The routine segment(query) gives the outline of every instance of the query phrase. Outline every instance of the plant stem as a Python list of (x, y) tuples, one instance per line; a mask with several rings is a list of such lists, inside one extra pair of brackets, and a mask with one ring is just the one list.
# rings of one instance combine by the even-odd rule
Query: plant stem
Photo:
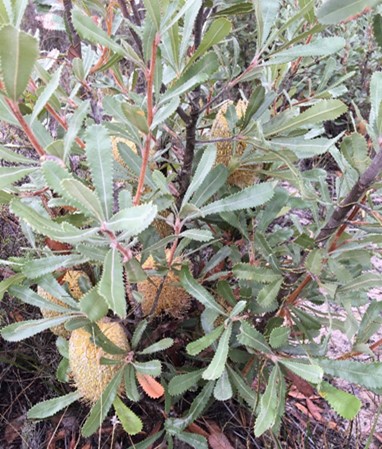
[(81, 44), (81, 40), (73, 25), (72, 20), (72, 12), (73, 6), (71, 0), (63, 0), (64, 12), (64, 18), (68, 28), (71, 43), (71, 47), (69, 49), (69, 55), (71, 59), (74, 59), (75, 57), (82, 58)]
[(149, 69), (146, 76), (147, 82), (147, 122), (149, 130), (146, 136), (145, 144), (143, 150), (142, 159), (142, 163), (138, 183), (137, 191), (134, 200), (134, 205), (139, 205), (141, 196), (143, 191), (145, 176), (149, 158), (151, 143), (153, 136), (150, 128), (152, 124), (153, 120), (154, 113), (153, 104), (153, 87), (155, 71), (157, 50), (160, 42), (161, 37), (159, 33), (157, 33), (153, 41), (152, 45), (152, 49), (150, 65)]

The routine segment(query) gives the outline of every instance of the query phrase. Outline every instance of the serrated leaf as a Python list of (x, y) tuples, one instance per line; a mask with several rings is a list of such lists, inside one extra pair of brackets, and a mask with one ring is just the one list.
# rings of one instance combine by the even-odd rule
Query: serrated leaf
[(138, 402), (141, 398), (136, 382), (135, 371), (134, 367), (130, 364), (129, 364), (125, 367), (124, 374), (125, 384), (125, 388), (126, 394), (128, 398), (129, 399), (134, 402)]
[(9, 325), (2, 328), (0, 332), (3, 338), (8, 341), (15, 342), (23, 340), (52, 327), (58, 326), (68, 320), (69, 316), (60, 315), (62, 316), (52, 318), (48, 318), (18, 322)]
[(0, 73), (6, 94), (12, 101), (17, 101), (26, 88), (34, 66), (39, 54), (38, 42), (36, 38), (18, 29), (11, 25), (5, 25), (0, 30)]
[(227, 368), (231, 381), (241, 397), (249, 406), (253, 411), (257, 402), (257, 395), (255, 391), (251, 389), (251, 388), (246, 382), (242, 375), (237, 373), (236, 371), (229, 366)]
[(377, 301), (370, 304), (365, 312), (363, 312), (362, 320), (358, 331), (356, 339), (355, 344), (358, 345), (362, 343), (367, 343), (370, 338), (382, 327), (382, 319), (381, 315), (382, 309), (382, 301)]
[(273, 196), (276, 184), (272, 182), (268, 183), (257, 184), (249, 187), (237, 193), (202, 207), (199, 211), (192, 213), (187, 217), (188, 219), (200, 216), (204, 217), (212, 214), (216, 214), (226, 212), (231, 212), (243, 209), (253, 208), (264, 204), (270, 200)]
[(169, 348), (174, 344), (174, 340), (171, 338), (165, 338), (147, 347), (143, 350), (138, 353), (144, 355), (149, 354), (154, 354), (152, 353), (163, 351)]
[(148, 321), (146, 319), (142, 319), (135, 328), (133, 335), (131, 339), (131, 348), (135, 350), (139, 344), (141, 340), (142, 336), (146, 329), (148, 325)]
[(356, 15), (362, 11), (367, 7), (372, 7), (378, 4), (380, 0), (348, 0), (345, 2), (342, 0), (327, 0), (322, 6), (318, 8), (316, 12), (316, 16), (320, 23), (327, 25), (332, 24), (337, 24), (351, 16)]
[(272, 347), (276, 349), (281, 347), (287, 344), (290, 333), (290, 329), (287, 327), (277, 327), (272, 330), (270, 335), (269, 338), (269, 342)]
[(28, 419), (43, 419), (49, 417), (53, 415), (62, 409), (67, 407), (80, 398), (80, 394), (76, 391), (63, 396), (41, 402), (35, 405), (28, 411), (27, 415)]
[(56, 71), (51, 77), (49, 81), (46, 85), (44, 89), (40, 94), (33, 108), (33, 111), (30, 120), (31, 125), (33, 122), (44, 108), (54, 94), (57, 89), (59, 85), (63, 66), (60, 66)]
[(240, 300), (242, 301), (237, 302), (230, 313), (229, 318), (231, 319), (235, 317), (241, 313), (242, 312), (243, 312), (247, 305), (247, 301), (246, 301)]
[(61, 185), (68, 195), (81, 205), (81, 209), (85, 214), (89, 212), (99, 221), (102, 222), (105, 218), (103, 210), (99, 200), (95, 193), (86, 186), (81, 182), (77, 180), (73, 179), (65, 179), (61, 181)]
[(126, 318), (126, 308), (125, 289), (123, 277), (123, 268), (121, 255), (116, 248), (111, 248), (107, 254), (104, 261), (103, 272), (99, 285), (99, 293), (103, 296), (109, 307), (115, 313), (122, 318)]
[(162, 385), (151, 376), (146, 374), (142, 374), (138, 372), (136, 372), (136, 378), (138, 382), (144, 391), (149, 397), (153, 399), (157, 399), (163, 396), (164, 394), (164, 389)]
[(5, 147), (0, 145), (0, 158), (1, 160), (13, 163), (30, 164), (38, 164), (38, 161), (34, 159), (30, 158), (28, 158), (9, 149)]
[(227, 370), (225, 368), (223, 372), (217, 381), (213, 392), (215, 399), (219, 400), (220, 401), (225, 401), (231, 399), (233, 395), (232, 387), (229, 379)]
[(265, 308), (270, 306), (276, 299), (282, 285), (283, 281), (282, 279), (272, 282), (268, 285), (267, 285), (260, 290), (257, 297), (257, 301), (259, 305)]
[(321, 38), (314, 42), (313, 43), (296, 45), (291, 48), (279, 52), (272, 55), (267, 64), (281, 64), (292, 61), (301, 57), (315, 57), (328, 56), (332, 54), (337, 53), (345, 47), (346, 41), (344, 38), (336, 36), (337, 37), (331, 37)]
[(281, 276), (277, 273), (270, 269), (261, 267), (257, 267), (253, 265), (246, 263), (238, 263), (233, 268), (233, 273), (235, 277), (241, 280), (253, 281), (261, 283), (270, 283), (279, 281)]
[(121, 368), (113, 378), (105, 389), (100, 398), (95, 404), (92, 408), (89, 416), (83, 426), (81, 432), (84, 437), (89, 437), (96, 432), (101, 425), (115, 399), (122, 380), (123, 371)]
[(68, 128), (65, 134), (64, 139), (64, 155), (63, 160), (66, 161), (69, 155), (74, 142), (82, 126), (84, 119), (85, 119), (90, 108), (90, 102), (91, 101), (87, 100), (80, 103), (80, 104), (71, 117), (68, 122)]
[(48, 273), (50, 273), (60, 268), (69, 268), (74, 266), (79, 265), (88, 261), (88, 259), (82, 256), (75, 254), (68, 254), (70, 255), (55, 256), (51, 256), (39, 259), (33, 259), (27, 262), (23, 265), (22, 270), (23, 274), (30, 279), (34, 279), (42, 276)]
[(194, 175), (188, 188), (183, 199), (182, 206), (186, 204), (191, 198), (194, 193), (201, 185), (212, 168), (215, 162), (216, 158), (216, 147), (210, 144), (204, 151), (200, 161)]
[(266, 354), (271, 354), (272, 351), (265, 339), (264, 336), (247, 322), (242, 320), (240, 329), (240, 333), (237, 337), (238, 341), (242, 344), (258, 351), (262, 352)]
[(215, 380), (219, 378), (222, 374), (224, 370), (228, 355), (229, 347), (229, 342), (232, 332), (232, 323), (230, 323), (224, 331), (222, 335), (219, 340), (214, 356), (212, 360), (202, 375), (203, 379), (210, 380)]
[(277, 148), (286, 148), (294, 152), (296, 156), (300, 159), (311, 158), (325, 153), (336, 143), (337, 139), (318, 138), (314, 139), (306, 139), (303, 137), (279, 137), (271, 140), (271, 145)]
[[(347, 106), (339, 100), (334, 99), (330, 100), (324, 100), (320, 101), (308, 109), (297, 116), (284, 121), (273, 123), (280, 123), (275, 125), (268, 121), (270, 129), (266, 126), (264, 130), (265, 137), (269, 137), (276, 134), (286, 133), (300, 128), (310, 124), (318, 123), (329, 120), (334, 120), (343, 114), (347, 111)], [(280, 120), (281, 116), (280, 114), (277, 119)], [(285, 112), (289, 113), (290, 111)]]
[(382, 275), (378, 273), (364, 273), (359, 276), (355, 278), (350, 282), (345, 285), (341, 286), (338, 291), (342, 293), (354, 291), (359, 291), (365, 289), (369, 289), (375, 287), (380, 287), (382, 280)]
[(199, 381), (202, 377), (202, 373), (204, 372), (204, 368), (202, 369), (183, 374), (174, 376), (170, 381), (168, 385), (168, 390), (170, 395), (173, 396), (181, 395), (191, 388), (196, 387)]
[(97, 26), (90, 16), (84, 14), (79, 10), (73, 10), (72, 14), (72, 18), (73, 24), (78, 33), (82, 38), (91, 42), (94, 44), (99, 45), (99, 44), (112, 50), (116, 53), (120, 55), (124, 55), (125, 51), (122, 47), (113, 41), (103, 29)]
[(56, 304), (51, 301), (40, 296), (29, 288), (25, 286), (18, 285), (14, 285), (9, 288), (9, 294), (16, 297), (25, 303), (44, 309), (49, 310), (56, 311), (60, 313), (68, 313), (74, 309), (68, 308), (71, 306), (64, 306)]
[(81, 310), (89, 319), (91, 321), (95, 322), (103, 318), (107, 314), (108, 310), (108, 306), (104, 298), (99, 294), (98, 289), (98, 285), (96, 285), (84, 295), (82, 296), (79, 304)]
[(344, 391), (338, 389), (326, 382), (322, 382), (320, 386), (319, 391), (320, 396), (324, 398), (338, 415), (345, 419), (352, 420), (356, 417), (362, 405), (361, 401), (355, 396), (351, 394)]
[(278, 396), (278, 384), (282, 382), (283, 378), (278, 367), (274, 366), (270, 375), (266, 389), (260, 400), (260, 411), (256, 420), (254, 432), (256, 437), (260, 436), (274, 425), (277, 416)]
[(369, 118), (370, 125), (376, 125), (380, 115), (380, 106), (382, 102), (382, 72), (381, 71), (377, 72), (374, 72), (371, 78), (370, 87), (370, 93), (371, 109), (370, 113)]
[(34, 167), (24, 167), (21, 166), (17, 167), (0, 167), (0, 190), (23, 178), (33, 172), (38, 168)]
[(155, 128), (163, 123), (170, 117), (173, 115), (179, 106), (180, 102), (180, 98), (178, 97), (174, 97), (166, 103), (162, 104), (161, 106), (155, 114), (153, 121), (151, 125), (151, 129), (155, 129)]
[(319, 384), (322, 380), (324, 372), (323, 372), (322, 368), (318, 365), (307, 364), (295, 361), (285, 360), (279, 359), (279, 363), (303, 379), (314, 384)]
[(207, 440), (204, 436), (196, 434), (197, 433), (185, 432), (182, 431), (176, 434), (177, 439), (185, 443), (196, 449), (208, 449), (208, 445)]
[(211, 170), (206, 177), (200, 186), (195, 192), (193, 196), (192, 203), (198, 208), (205, 204), (220, 188), (224, 186), (228, 178), (228, 169), (223, 165), (218, 165)]
[(227, 315), (223, 308), (217, 303), (212, 295), (193, 278), (190, 272), (188, 267), (183, 267), (180, 274), (180, 280), (182, 285), (187, 292), (201, 303), (207, 308), (213, 309), (220, 314), (227, 316)]
[(21, 273), (18, 273), (11, 276), (0, 281), (0, 302), (3, 298), (4, 294), (11, 286), (16, 285), (20, 283), (24, 280), (25, 276)]
[(381, 50), (382, 48), (382, 15), (380, 14), (375, 14), (373, 20), (373, 31), (375, 39)]
[(123, 209), (114, 215), (105, 225), (109, 229), (113, 231), (123, 231), (123, 238), (126, 239), (139, 234), (147, 228), (153, 221), (157, 214), (157, 206), (150, 203), (141, 205), (125, 209)]
[(149, 437), (138, 443), (133, 444), (133, 445), (128, 447), (128, 449), (147, 449), (151, 448), (156, 441), (160, 439), (164, 432), (164, 430), (155, 433)]
[(106, 128), (102, 125), (93, 125), (87, 129), (85, 136), (87, 163), (88, 161), (94, 187), (101, 204), (106, 219), (110, 218), (112, 214), (113, 198), (113, 165), (112, 144)]
[(326, 374), (357, 384), (358, 384), (371, 389), (382, 388), (382, 363), (377, 362), (375, 363), (367, 363), (345, 360), (339, 360), (322, 359), (313, 361), (323, 368)]
[(161, 362), (158, 360), (152, 360), (148, 362), (133, 362), (133, 365), (137, 372), (155, 377), (160, 376), (162, 369)]
[(212, 331), (200, 338), (195, 341), (190, 343), (186, 346), (186, 350), (189, 355), (194, 356), (198, 355), (201, 352), (208, 347), (218, 339), (221, 335), (223, 333), (224, 327), (222, 324)]
[(131, 435), (135, 435), (141, 432), (143, 428), (143, 424), (140, 418), (129, 408), (124, 404), (118, 396), (114, 400), (113, 405), (118, 419), (121, 423), (123, 428), (127, 433)]
[(197, 241), (202, 242), (207, 242), (213, 239), (214, 238), (212, 232), (209, 230), (193, 229), (189, 229), (179, 234), (179, 237), (188, 238), (188, 239)]
[(308, 255), (305, 261), (305, 268), (306, 268), (308, 272), (313, 273), (313, 274), (318, 276), (321, 274), (323, 262), (325, 257), (325, 252), (321, 249), (313, 249)]

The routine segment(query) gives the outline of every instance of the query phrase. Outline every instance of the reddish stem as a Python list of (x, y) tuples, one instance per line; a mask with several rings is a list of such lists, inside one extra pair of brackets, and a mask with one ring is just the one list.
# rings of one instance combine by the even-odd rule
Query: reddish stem
[(152, 46), (152, 55), (149, 69), (146, 76), (147, 80), (147, 122), (149, 131), (146, 137), (145, 144), (143, 150), (142, 159), (142, 163), (139, 177), (137, 190), (136, 195), (134, 199), (134, 205), (139, 205), (141, 196), (143, 191), (145, 177), (146, 171), (148, 164), (150, 151), (151, 141), (153, 137), (150, 128), (152, 124), (153, 120), (154, 113), (153, 106), (153, 88), (156, 60), (157, 49), (160, 41), (160, 35), (157, 33), (153, 41)]

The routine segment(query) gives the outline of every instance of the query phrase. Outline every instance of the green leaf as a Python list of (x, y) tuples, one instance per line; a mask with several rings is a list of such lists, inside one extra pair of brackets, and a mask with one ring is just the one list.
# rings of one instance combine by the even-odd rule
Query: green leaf
[(241, 397), (249, 406), (253, 411), (257, 402), (257, 395), (255, 391), (251, 389), (251, 388), (246, 382), (243, 376), (239, 374), (233, 369), (229, 366), (226, 366), (232, 383), (238, 392)]
[(15, 342), (23, 340), (52, 327), (58, 326), (68, 320), (69, 316), (60, 315), (62, 316), (52, 318), (48, 318), (18, 322), (9, 325), (2, 328), (0, 332), (3, 338), (8, 341)]
[(370, 304), (365, 312), (363, 312), (362, 320), (358, 331), (355, 343), (356, 345), (364, 343), (367, 343), (370, 338), (379, 331), (382, 326), (382, 320), (381, 316), (382, 308), (382, 301), (377, 301)]
[(147, 449), (151, 448), (156, 441), (160, 439), (160, 438), (164, 432), (164, 430), (161, 431), (156, 433), (155, 433), (149, 437), (138, 443), (133, 444), (133, 445), (128, 447), (128, 449)]
[(80, 394), (76, 391), (63, 396), (41, 402), (35, 405), (28, 411), (27, 415), (28, 419), (43, 419), (51, 416), (55, 414), (59, 411), (67, 407), (80, 398)]
[(104, 220), (104, 215), (102, 207), (99, 200), (94, 192), (91, 190), (81, 182), (77, 180), (73, 179), (65, 179), (60, 182), (62, 186), (68, 195), (81, 204), (81, 210), (85, 213), (89, 212), (96, 218), (101, 222)]
[(203, 373), (202, 378), (208, 380), (215, 380), (219, 378), (222, 374), (224, 370), (228, 355), (229, 347), (229, 343), (232, 332), (232, 323), (230, 323), (224, 331), (220, 339), (216, 349), (215, 354), (212, 360), (206, 369)]
[(0, 167), (0, 190), (23, 178), (33, 172), (38, 168), (34, 167), (24, 167), (21, 166), (17, 167)]
[(280, 7), (280, 0), (258, 0), (254, 4), (256, 15), (258, 38), (258, 47), (259, 49), (263, 46), (267, 39), (273, 26), (275, 26), (276, 20), (277, 20)]
[(373, 20), (373, 30), (375, 39), (381, 50), (382, 48), (382, 15), (380, 14), (375, 14)]
[(382, 388), (382, 363), (377, 362), (375, 363), (365, 363), (353, 361), (332, 360), (326, 359), (314, 360), (314, 362), (321, 366), (326, 374), (357, 384), (361, 385), (367, 388), (374, 389)]
[(347, 292), (358, 291), (375, 287), (380, 287), (382, 280), (382, 275), (378, 273), (364, 273), (359, 276), (355, 278), (350, 282), (345, 285), (341, 286), (337, 291), (343, 293)]
[(168, 385), (168, 391), (171, 396), (175, 396), (180, 395), (184, 393), (188, 390), (197, 386), (198, 383), (202, 377), (202, 373), (204, 372), (204, 368), (199, 370), (194, 371), (184, 374), (173, 376)]
[(31, 125), (35, 120), (56, 91), (59, 86), (63, 66), (60, 66), (52, 76), (42, 92), (40, 94), (33, 108), (33, 111), (30, 120)]
[(105, 258), (102, 277), (99, 284), (99, 293), (103, 296), (111, 310), (122, 318), (126, 318), (126, 308), (125, 289), (123, 277), (123, 267), (120, 253), (118, 252), (116, 248), (111, 248)]
[(219, 400), (220, 401), (225, 401), (231, 399), (233, 395), (233, 392), (231, 384), (229, 378), (228, 373), (226, 369), (225, 368), (223, 372), (217, 381), (213, 392), (215, 399)]
[(214, 13), (214, 17), (228, 16), (240, 14), (247, 14), (253, 11), (253, 4), (251, 3), (237, 3), (239, 4), (234, 4), (233, 6), (225, 8)]
[(155, 377), (160, 376), (162, 369), (161, 362), (158, 360), (150, 360), (152, 361), (144, 362), (133, 362), (133, 365), (137, 372)]
[(271, 354), (272, 351), (265, 339), (264, 336), (247, 322), (242, 320), (240, 329), (240, 333), (237, 337), (238, 341), (243, 345), (248, 346), (251, 348), (266, 354)]
[(212, 232), (209, 230), (193, 229), (189, 229), (179, 234), (179, 237), (181, 237), (200, 242), (207, 242), (213, 239), (214, 238)]
[(204, 411), (208, 404), (210, 398), (212, 394), (214, 388), (215, 382), (209, 380), (198, 395), (194, 399), (188, 412), (185, 416), (181, 418), (169, 419), (166, 420), (166, 429), (170, 434), (175, 435), (180, 431), (184, 430), (187, 427), (199, 417)]
[(142, 319), (135, 328), (133, 335), (131, 339), (131, 348), (135, 350), (139, 344), (144, 333), (148, 325), (148, 321), (146, 319)]
[[(276, 134), (286, 133), (300, 128), (310, 124), (320, 123), (321, 121), (334, 120), (346, 112), (347, 108), (345, 104), (339, 100), (334, 99), (332, 100), (324, 100), (320, 101), (299, 115), (284, 122), (277, 124), (278, 122), (273, 122), (277, 125), (272, 125), (272, 121), (268, 122), (271, 129), (263, 129), (266, 137)], [(282, 117), (279, 113), (278, 120)]]
[(308, 255), (305, 261), (305, 267), (307, 271), (313, 274), (318, 276), (321, 274), (322, 270), (323, 263), (325, 258), (325, 254), (323, 250), (321, 249), (313, 249)]
[(370, 93), (371, 109), (369, 119), (370, 125), (375, 126), (380, 118), (380, 106), (382, 102), (382, 72), (380, 71), (378, 72), (374, 72), (371, 79), (370, 86)]
[(149, 354), (154, 354), (152, 353), (163, 351), (169, 348), (174, 344), (174, 340), (171, 338), (165, 338), (147, 347), (143, 350), (138, 353), (144, 355)]
[(151, 127), (152, 130), (156, 128), (158, 126), (164, 123), (167, 119), (173, 115), (179, 106), (180, 102), (180, 98), (179, 97), (175, 97), (166, 103), (162, 104), (162, 105), (156, 112), (152, 122)]
[(279, 281), (281, 277), (280, 274), (276, 273), (270, 269), (261, 267), (257, 267), (248, 263), (239, 263), (234, 266), (232, 271), (233, 271), (234, 276), (240, 280), (244, 280), (253, 281), (261, 283), (270, 283)]
[(124, 209), (123, 209), (114, 215), (105, 225), (107, 229), (114, 231), (124, 231), (123, 235), (123, 239), (127, 239), (131, 237), (139, 234), (147, 228), (153, 221), (157, 214), (157, 206), (150, 203)]
[(1, 146), (0, 147), (0, 158), (4, 161), (11, 162), (11, 163), (32, 164), (38, 164), (38, 160), (35, 160), (31, 158), (26, 157), (21, 154), (19, 154), (5, 147)]
[(121, 423), (123, 428), (127, 433), (131, 435), (135, 435), (141, 432), (143, 428), (142, 420), (129, 408), (124, 404), (118, 396), (114, 400), (113, 405), (118, 419)]
[(177, 439), (187, 444), (196, 449), (208, 449), (208, 444), (207, 440), (204, 436), (196, 434), (197, 433), (185, 432), (181, 431), (176, 434), (176, 439)]
[(4, 294), (11, 286), (16, 285), (23, 281), (25, 277), (22, 273), (18, 273), (4, 279), (0, 282), (0, 302), (3, 298)]
[(259, 305), (265, 308), (270, 307), (275, 300), (276, 300), (281, 287), (283, 283), (282, 279), (271, 282), (269, 285), (264, 286), (259, 292), (257, 297), (257, 301)]
[(101, 204), (106, 219), (110, 218), (112, 214), (113, 198), (113, 164), (112, 145), (106, 128), (102, 125), (93, 125), (87, 129), (85, 137), (87, 162), (88, 162), (94, 187)]
[(26, 33), (17, 29), (11, 25), (5, 25), (0, 30), (0, 73), (4, 86), (6, 94), (12, 101), (17, 101), (26, 88), (35, 63), (39, 55), (39, 49), (37, 39)]
[(187, 353), (192, 356), (195, 356), (207, 348), (218, 339), (223, 332), (225, 326), (221, 325), (212, 331), (193, 342), (189, 343), (186, 347)]
[(87, 100), (80, 103), (80, 104), (68, 122), (68, 129), (64, 136), (64, 155), (63, 160), (66, 161), (71, 151), (74, 141), (81, 129), (83, 122), (87, 115), (90, 108), (90, 102), (91, 101)]
[(254, 432), (256, 437), (261, 436), (266, 431), (273, 427), (277, 417), (277, 409), (279, 401), (279, 397), (278, 393), (280, 389), (280, 384), (285, 382), (280, 370), (277, 366), (274, 366), (270, 375), (266, 389), (260, 400), (260, 411), (256, 420)]
[(227, 316), (227, 315), (223, 308), (217, 303), (212, 295), (193, 278), (190, 272), (188, 267), (183, 267), (180, 274), (180, 280), (182, 285), (187, 292), (201, 303), (207, 308), (213, 309), (220, 314)]
[(216, 146), (209, 145), (204, 151), (194, 175), (190, 184), (185, 194), (182, 205), (183, 206), (188, 202), (194, 193), (201, 185), (212, 168), (215, 162), (216, 158)]
[(92, 408), (89, 416), (83, 426), (81, 432), (84, 437), (89, 437), (96, 432), (101, 425), (115, 399), (122, 380), (123, 371), (121, 368), (113, 378), (105, 389), (100, 398)]
[(318, 8), (316, 12), (316, 16), (320, 23), (327, 25), (333, 24), (337, 24), (351, 16), (357, 15), (361, 12), (367, 7), (372, 7), (378, 4), (380, 0), (348, 0), (345, 2), (342, 0), (327, 0), (322, 6)]
[(161, 6), (159, 0), (144, 0), (144, 5), (148, 15), (149, 15), (151, 19), (153, 24), (155, 25), (156, 31), (159, 31), (160, 27), (161, 17)]
[(98, 293), (98, 286), (99, 285), (95, 286), (84, 295), (82, 296), (79, 304), (82, 312), (88, 317), (90, 321), (96, 322), (103, 318), (107, 314), (108, 310), (108, 306), (104, 298)]
[(319, 365), (306, 364), (301, 362), (286, 360), (281, 360), (280, 358), (279, 363), (303, 379), (314, 384), (319, 384), (322, 380), (324, 373), (322, 369)]
[(23, 265), (22, 270), (23, 274), (30, 279), (34, 279), (42, 276), (45, 274), (50, 273), (60, 268), (64, 269), (72, 267), (76, 265), (87, 262), (88, 259), (82, 256), (75, 254), (70, 254), (68, 255), (51, 256), (39, 259), (33, 259), (27, 262)]
[(134, 367), (130, 364), (129, 364), (125, 367), (124, 374), (125, 384), (125, 388), (126, 394), (128, 398), (129, 399), (134, 402), (138, 402), (141, 398), (138, 389), (136, 381), (135, 371)]
[(345, 47), (346, 43), (345, 39), (341, 37), (327, 37), (325, 38), (321, 38), (312, 43), (306, 44), (296, 45), (288, 49), (272, 55), (267, 64), (281, 64), (289, 62), (301, 57), (311, 57), (328, 56), (332, 54), (337, 53)]
[(8, 290), (11, 295), (16, 297), (25, 303), (32, 305), (41, 309), (56, 311), (62, 313), (68, 313), (74, 309), (69, 309), (69, 305), (65, 306), (60, 305), (56, 304), (51, 301), (40, 296), (28, 287), (20, 285), (13, 285)]
[(78, 33), (82, 39), (92, 42), (93, 44), (100, 45), (104, 46), (112, 50), (116, 53), (121, 55), (125, 55), (125, 50), (119, 45), (113, 41), (103, 29), (97, 26), (90, 16), (84, 14), (79, 10), (73, 10), (72, 14), (72, 18), (73, 24)]
[(282, 138), (276, 138), (271, 140), (271, 145), (275, 147), (276, 149), (281, 148), (285, 148), (294, 152), (299, 159), (310, 158), (326, 153), (332, 146), (336, 143), (337, 139), (318, 138), (309, 140), (302, 137), (286, 137)]
[(290, 329), (287, 327), (277, 327), (272, 330), (270, 335), (269, 338), (269, 342), (272, 347), (272, 348), (276, 349), (286, 345), (288, 343), (288, 339), (290, 334)]
[(189, 68), (195, 60), (200, 57), (214, 45), (218, 44), (220, 42), (231, 32), (232, 26), (231, 22), (224, 18), (218, 18), (212, 22), (208, 30), (204, 35), (202, 40), (198, 48), (193, 55), (187, 65)]
[(225, 185), (228, 177), (228, 169), (223, 165), (218, 165), (211, 170), (206, 177), (200, 186), (196, 191), (193, 196), (192, 203), (197, 207), (199, 207), (206, 203), (219, 189)]
[(320, 396), (324, 398), (338, 415), (345, 419), (352, 420), (356, 417), (362, 405), (361, 401), (355, 396), (351, 394), (344, 391), (338, 389), (326, 382), (322, 382), (320, 385), (319, 392)]
[(275, 186), (276, 186), (274, 182), (258, 184), (249, 187), (235, 194), (209, 204), (201, 208), (200, 210), (190, 214), (187, 218), (189, 219), (201, 216), (205, 217), (209, 215), (252, 208), (262, 205), (269, 201), (273, 197)]

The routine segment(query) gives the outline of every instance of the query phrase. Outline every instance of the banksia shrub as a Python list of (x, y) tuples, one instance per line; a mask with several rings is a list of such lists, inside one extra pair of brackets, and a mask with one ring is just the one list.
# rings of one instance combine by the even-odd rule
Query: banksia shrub
[[(147, 280), (138, 283), (138, 290), (142, 297), (142, 303), (141, 303), (143, 314), (147, 316), (151, 312), (156, 316), (157, 316), (163, 313), (171, 316), (175, 318), (181, 318), (189, 308), (191, 299), (187, 292), (183, 288), (179, 286), (179, 277), (170, 269), (164, 281), (162, 276), (149, 276)], [(158, 267), (155, 261), (151, 255), (144, 263), (141, 267), (145, 270), (154, 270)], [(158, 290), (161, 286), (162, 282), (163, 286), (159, 295), (157, 304), (153, 311), (152, 311)], [(168, 252), (166, 254), (168, 258)]]
[[(87, 274), (83, 271), (69, 270), (63, 277), (61, 282), (62, 284), (67, 283), (69, 292), (74, 299), (78, 300), (82, 297), (84, 293), (81, 289), (80, 283), (80, 279), (82, 278), (90, 283), (90, 280)], [(67, 307), (65, 303), (61, 301), (49, 293), (39, 286), (37, 292), (40, 296), (50, 301), (55, 304), (59, 305), (63, 307)], [(66, 330), (63, 324), (49, 328), (55, 335), (60, 336), (67, 338), (70, 336), (70, 332)], [(42, 308), (40, 310), (44, 318), (50, 318), (55, 317), (60, 315), (60, 313), (56, 311), (49, 310)]]
[[(69, 340), (69, 363), (75, 385), (83, 400), (87, 402), (94, 403), (98, 400), (111, 380), (120, 368), (120, 365), (105, 365), (101, 364), (101, 358), (104, 357), (108, 359), (123, 361), (122, 356), (109, 354), (105, 352), (102, 348), (94, 344), (91, 340), (92, 334), (81, 328), (73, 331)], [(123, 328), (119, 323), (102, 321), (98, 323), (99, 328), (108, 339), (117, 346), (127, 351), (131, 349)]]
[[(234, 155), (238, 160), (242, 156), (246, 148), (246, 143), (242, 141), (236, 142), (228, 141), (217, 142), (217, 153), (216, 164), (222, 164), (228, 167), (232, 160)], [(256, 170), (258, 169), (258, 165), (253, 164), (251, 165), (240, 166), (231, 173), (228, 179), (229, 184), (244, 188), (254, 184), (258, 178)], [(232, 137), (232, 130), (231, 130), (226, 116), (228, 107), (234, 102), (230, 101), (223, 104), (219, 110), (212, 125), (211, 132), (211, 137), (215, 139), (228, 139)], [(247, 106), (247, 102), (240, 99), (236, 106), (236, 114), (238, 119), (241, 119), (245, 114)]]

